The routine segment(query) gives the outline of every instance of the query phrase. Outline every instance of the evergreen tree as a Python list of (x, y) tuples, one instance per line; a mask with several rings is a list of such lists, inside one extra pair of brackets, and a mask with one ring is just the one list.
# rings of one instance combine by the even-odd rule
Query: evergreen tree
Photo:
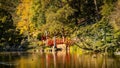
[(0, 47), (2, 47), (2, 48), (6, 46), (11, 46), (11, 47), (15, 45), (17, 48), (19, 46), (22, 39), (22, 35), (19, 34), (19, 31), (17, 31), (15, 25), (14, 26), (11, 14), (3, 9), (0, 9), (0, 36), (1, 34), (0, 39)]

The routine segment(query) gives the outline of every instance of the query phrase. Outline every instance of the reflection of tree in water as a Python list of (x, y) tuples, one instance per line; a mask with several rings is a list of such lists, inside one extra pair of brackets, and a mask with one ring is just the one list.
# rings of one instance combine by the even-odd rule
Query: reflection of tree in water
[(102, 68), (119, 68), (120, 67), (119, 62), (120, 64), (120, 56), (105, 56), (103, 57)]
[(26, 59), (32, 55), (29, 53), (23, 52), (25, 53), (21, 52), (3, 52), (1, 53), (0, 54), (0, 68), (16, 68), (17, 65), (18, 67), (20, 63), (19, 62), (15, 62), (19, 60), (20, 62), (22, 59)]
[(96, 54), (96, 57), (92, 57), (94, 56), (89, 54), (81, 55), (80, 55), (76, 53), (77, 54), (72, 54), (68, 52), (56, 52), (54, 53), (46, 54), (46, 61), (44, 62), (45, 64), (43, 65), (47, 67), (45, 68), (119, 68), (120, 64), (119, 66), (119, 62), (120, 62), (118, 58), (120, 58), (120, 56), (117, 58), (113, 57), (111, 58), (106, 55), (107, 56), (104, 56), (100, 54)]
[(93, 55), (87, 54), (81, 55), (81, 54), (65, 52), (55, 52), (51, 53), (31, 53), (33, 54), (29, 53), (12, 53), (4, 54), (6, 53), (1, 54), (0, 52), (0, 64), (1, 62), (0, 66), (0, 68), (2, 63), (2, 65), (5, 64), (3, 67), (9, 64), (14, 64), (14, 66), (10, 68), (14, 68), (14, 67), (17, 68), (119, 68), (120, 64), (119, 66), (120, 60), (120, 56), (116, 57), (110, 57), (103, 55), (105, 56), (101, 55), (97, 55), (94, 59), (94, 57), (91, 56)]
[(70, 64), (71, 66), (70, 62), (71, 64), (70, 58), (71, 60), (71, 56), (69, 52), (63, 51), (59, 51), (61, 52), (55, 52), (44, 55), (46, 56), (45, 61), (46, 59), (44, 67), (45, 65), (46, 67), (47, 68), (62, 68), (67, 67), (65, 68), (70, 68)]
[(0, 9), (0, 50), (10, 50), (10, 49), (18, 47), (20, 44), (22, 39), (22, 35), (20, 35), (19, 31), (16, 30), (16, 28), (13, 23), (12, 17), (10, 13), (2, 9)]

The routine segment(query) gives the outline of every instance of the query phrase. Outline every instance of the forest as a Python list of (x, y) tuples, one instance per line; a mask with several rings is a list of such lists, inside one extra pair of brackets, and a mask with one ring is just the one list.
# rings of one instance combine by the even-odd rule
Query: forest
[(79, 49), (79, 48), (85, 50), (96, 52), (115, 52), (120, 51), (120, 0), (0, 0), (0, 51), (10, 51), (14, 50), (14, 51), (18, 50), (22, 50), (26, 51), (30, 49), (43, 47), (43, 45), (45, 45), (42, 40), (46, 39), (46, 36), (52, 39), (55, 36), (59, 39), (65, 38), (73, 41), (71, 45), (71, 47)]

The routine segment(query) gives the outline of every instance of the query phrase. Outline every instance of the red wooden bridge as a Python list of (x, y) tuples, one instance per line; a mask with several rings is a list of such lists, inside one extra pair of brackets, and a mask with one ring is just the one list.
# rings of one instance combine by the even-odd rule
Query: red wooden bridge
[[(55, 41), (56, 45), (61, 44), (66, 44), (66, 46), (69, 46), (73, 44), (73, 41), (69, 39), (67, 39), (67, 38), (63, 40), (63, 39), (58, 38), (57, 37)], [(48, 41), (47, 45), (49, 46), (53, 46), (54, 44), (54, 40), (52, 39), (48, 39)]]
[(41, 39), (42, 40), (47, 41), (47, 45), (50, 46), (54, 46), (54, 42), (56, 45), (61, 44), (66, 44), (66, 46), (69, 46), (73, 44), (75, 42), (70, 39), (66, 38), (56, 38), (55, 40), (50, 38), (46, 38), (44, 35)]
[(71, 38), (63, 38), (65, 37), (61, 38), (57, 38), (55, 35), (53, 38), (47, 37), (49, 36), (45, 37), (47, 36), (42, 36), (41, 39), (42, 40), (44, 41), (45, 46), (47, 46), (60, 49), (65, 50), (69, 50), (70, 45), (71, 45), (76, 41), (69, 39)]

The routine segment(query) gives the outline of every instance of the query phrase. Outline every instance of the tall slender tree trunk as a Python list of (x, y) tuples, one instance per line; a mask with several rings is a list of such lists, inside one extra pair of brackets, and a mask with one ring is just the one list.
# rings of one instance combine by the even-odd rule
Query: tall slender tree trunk
[(99, 15), (97, 3), (97, 0), (94, 0), (95, 10), (96, 10), (97, 20), (99, 20)]

